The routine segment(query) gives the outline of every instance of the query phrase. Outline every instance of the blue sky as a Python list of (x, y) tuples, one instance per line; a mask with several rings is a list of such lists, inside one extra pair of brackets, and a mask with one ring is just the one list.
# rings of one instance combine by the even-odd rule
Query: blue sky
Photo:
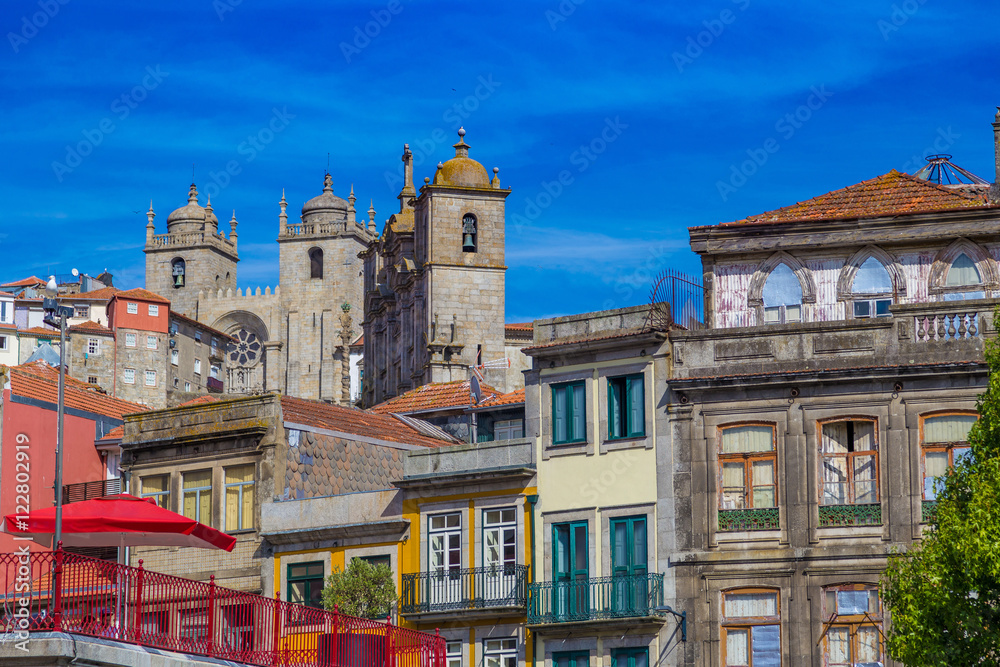
[[(94, 275), (107, 267), (123, 288), (143, 285), (145, 212), (152, 198), (161, 234), (170, 211), (184, 204), (192, 173), (202, 193), (233, 160), (240, 173), (215, 181), (213, 204), (221, 221), (235, 208), (239, 224), (241, 288), (277, 284), (277, 203), (284, 187), (292, 212), (321, 190), (328, 152), (336, 194), (346, 196), (352, 182), (363, 212), (373, 198), (380, 225), (395, 210), (402, 143), (409, 142), (417, 155), (416, 181), (433, 174), (433, 165), (451, 156), (458, 124), (465, 125), (472, 155), (514, 189), (507, 200), (507, 320), (512, 321), (643, 303), (654, 275), (667, 267), (698, 275), (701, 261), (689, 250), (687, 227), (733, 220), (812, 197), (895, 169), (915, 171), (914, 156), (948, 151), (956, 163), (991, 181), (994, 177), (991, 121), (1000, 98), (995, 2), (925, 0), (818, 3), (736, 0), (694, 3), (614, 3), (591, 0), (489, 3), (407, 1), (283, 3), (232, 0), (160, 3), (11, 0), (0, 14), (0, 119), (0, 248), (5, 281), (77, 268)], [(276, 132), (250, 144), (275, 119)]]

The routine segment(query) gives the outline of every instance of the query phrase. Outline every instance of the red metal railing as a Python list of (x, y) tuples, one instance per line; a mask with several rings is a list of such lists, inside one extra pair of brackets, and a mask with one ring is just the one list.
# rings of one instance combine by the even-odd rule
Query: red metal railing
[(445, 667), (445, 642), (440, 637), (380, 622), (317, 609), (217, 586), (213, 581), (205, 583), (144, 570), (142, 566), (132, 567), (60, 551), (0, 554), (0, 631), (7, 640), (22, 641), (33, 631), (60, 631), (113, 639), (129, 643), (259, 665), (299, 667)]

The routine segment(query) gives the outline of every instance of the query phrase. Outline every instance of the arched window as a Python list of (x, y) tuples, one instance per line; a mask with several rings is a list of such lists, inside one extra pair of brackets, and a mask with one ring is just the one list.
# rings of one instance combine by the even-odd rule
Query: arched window
[(884, 648), (882, 644), (882, 614), (877, 585), (853, 584), (824, 588), (824, 614), (825, 622), (822, 638), (824, 645), (824, 665), (882, 665), (884, 660)]
[(722, 593), (722, 645), (724, 665), (777, 665), (781, 662), (779, 592), (772, 589), (739, 589)]
[(323, 251), (319, 248), (313, 248), (309, 250), (310, 268), (310, 277), (322, 279), (323, 277)]
[(937, 500), (938, 479), (945, 475), (949, 468), (966, 456), (970, 456), (971, 450), (968, 440), (968, 434), (972, 426), (979, 419), (976, 413), (959, 413), (957, 414), (941, 414), (923, 417), (920, 431), (923, 460), (923, 498), (924, 502)]
[(960, 288), (943, 294), (943, 299), (947, 301), (984, 298), (985, 293), (981, 288), (983, 281), (975, 262), (965, 253), (961, 253), (952, 263), (948, 269), (945, 281), (945, 288)]
[(892, 303), (892, 294), (893, 290), (892, 281), (888, 271), (882, 263), (874, 257), (869, 257), (858, 269), (852, 286), (853, 312), (855, 318), (884, 317), (890, 315), (889, 307)]
[(175, 258), (171, 264), (172, 268), (173, 286), (175, 288), (179, 288), (185, 286), (186, 272), (186, 262), (181, 258)]
[[(870, 419), (847, 419), (822, 423), (820, 448), (821, 464), (821, 495), (820, 526), (845, 525), (880, 525), (878, 454), (877, 422)], [(867, 506), (841, 510), (829, 507), (840, 505)]]
[(766, 324), (802, 321), (802, 289), (798, 278), (789, 266), (783, 263), (777, 266), (769, 275), (762, 290), (762, 298), (764, 309), (764, 320)]
[(462, 223), (463, 239), (463, 252), (477, 252), (477, 219), (473, 214), (469, 213), (464, 215)]

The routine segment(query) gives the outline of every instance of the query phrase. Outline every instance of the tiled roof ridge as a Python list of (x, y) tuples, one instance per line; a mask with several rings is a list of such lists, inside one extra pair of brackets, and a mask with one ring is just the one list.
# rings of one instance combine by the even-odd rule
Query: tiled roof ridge
[[(369, 408), (369, 412), (379, 414), (398, 413), (405, 414), (437, 409), (462, 408), (473, 406), (471, 394), (471, 380), (456, 380), (456, 381), (432, 383), (425, 384)], [(485, 383), (480, 383), (482, 395), (492, 394), (497, 395), (503, 392)], [(439, 390), (453, 388), (456, 395), (447, 394)]]
[[(148, 406), (134, 403), (108, 395), (95, 385), (91, 385), (66, 375), (65, 402), (66, 407), (120, 419), (125, 415), (149, 410)], [(58, 370), (40, 361), (9, 367), (12, 394), (49, 403), (56, 403), (58, 390)]]
[(26, 286), (38, 284), (46, 284), (45, 280), (41, 279), (33, 275), (26, 278), (1, 284), (0, 287), (11, 287)]
[(70, 331), (89, 331), (91, 332), (112, 335), (113, 331), (109, 328), (97, 322), (89, 320), (73, 325), (67, 329)]
[[(987, 208), (992, 207), (986, 197), (959, 189), (950, 188), (918, 178), (912, 175), (892, 169), (887, 173), (850, 185), (832, 190), (796, 203), (722, 224), (727, 225), (779, 223), (824, 219), (875, 217), (953, 210), (957, 208)], [(903, 181), (926, 189), (925, 194), (932, 194), (946, 201), (929, 201), (923, 206), (917, 205), (917, 195), (911, 194), (906, 200), (907, 205), (887, 203), (884, 210), (873, 208), (869, 211), (851, 210), (862, 208), (857, 201), (839, 205), (842, 210), (825, 213), (809, 210), (825, 207), (836, 208), (838, 199), (872, 190), (874, 186), (881, 185), (883, 190)], [(900, 197), (906, 197), (901, 193), (896, 194)], [(893, 214), (893, 208), (899, 209)]]
[(214, 333), (219, 334), (219, 336), (227, 338), (232, 341), (236, 341), (234, 337), (224, 332), (193, 318), (187, 316), (182, 313), (175, 311), (171, 308), (169, 315), (172, 317), (176, 317), (196, 325)]
[(160, 295), (143, 288), (134, 288), (132, 289), (123, 291), (119, 291), (114, 294), (114, 298), (133, 298), (170, 304), (170, 300)]
[(58, 300), (77, 300), (81, 299), (88, 300), (108, 300), (117, 293), (122, 291), (114, 286), (107, 286), (93, 290), (71, 294), (60, 295)]

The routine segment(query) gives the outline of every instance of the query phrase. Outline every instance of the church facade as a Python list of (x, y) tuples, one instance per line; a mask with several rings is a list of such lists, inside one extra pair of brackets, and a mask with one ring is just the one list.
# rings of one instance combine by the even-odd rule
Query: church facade
[(146, 239), (146, 288), (170, 299), (174, 310), (227, 333), (236, 340), (227, 348), (227, 392), (252, 393), (277, 390), (289, 395), (344, 404), (350, 401), (349, 346), (358, 335), (354, 323), (362, 311), (362, 262), (357, 255), (376, 237), (373, 207), (366, 222), (356, 220), (354, 189), (346, 200), (334, 195), (331, 176), (326, 174), (322, 193), (304, 204), (299, 222), (289, 221), (284, 193), (281, 198), (278, 224), (279, 286), (245, 292), (237, 287), (238, 240), (236, 215), (232, 216), (228, 238), (220, 227), (209, 200), (202, 208), (195, 185), (190, 188), (187, 204), (168, 215), (166, 234), (155, 234), (153, 206), (149, 209)]

